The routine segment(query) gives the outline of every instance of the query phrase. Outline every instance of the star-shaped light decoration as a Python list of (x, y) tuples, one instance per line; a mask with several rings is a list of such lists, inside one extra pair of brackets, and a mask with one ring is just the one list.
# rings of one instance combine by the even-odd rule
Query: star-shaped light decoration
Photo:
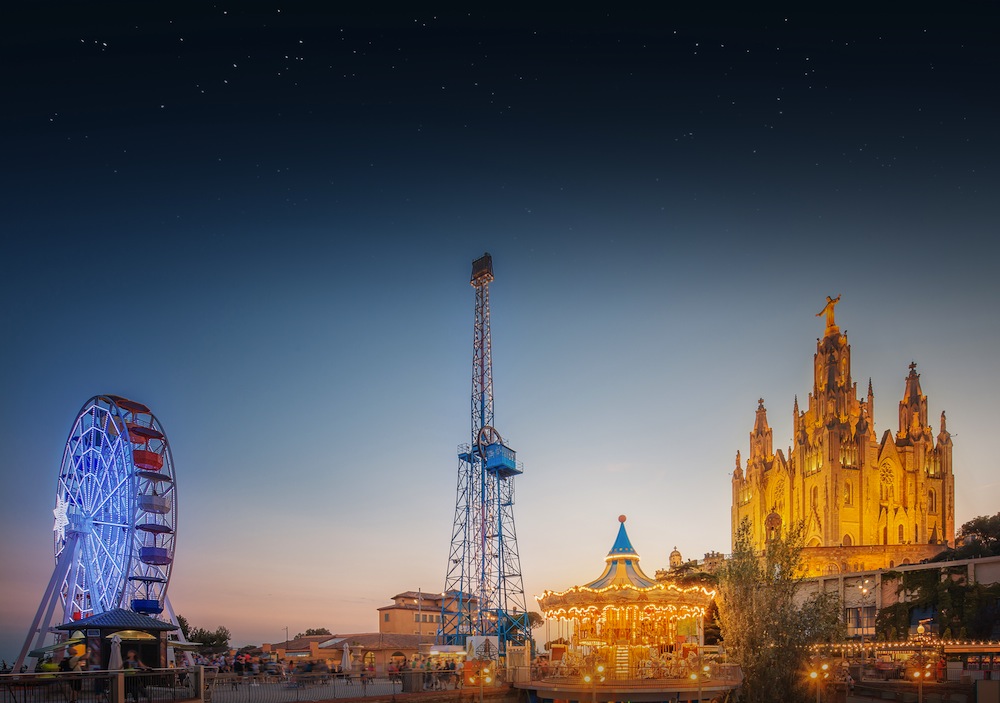
[(67, 516), (68, 504), (61, 496), (57, 496), (57, 502), (53, 512), (55, 519), (53, 530), (57, 533), (57, 538), (62, 541), (65, 537), (65, 527), (70, 523)]

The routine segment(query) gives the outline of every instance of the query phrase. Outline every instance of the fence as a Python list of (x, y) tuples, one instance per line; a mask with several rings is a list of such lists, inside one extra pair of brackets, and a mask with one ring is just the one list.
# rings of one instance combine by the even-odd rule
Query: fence
[(177, 701), (189, 701), (200, 698), (199, 672), (180, 669), (162, 669), (146, 671), (112, 672), (105, 671), (80, 673), (60, 672), (13, 674), (0, 674), (0, 703), (129, 703), (162, 703)]
[[(696, 685), (699, 681), (705, 685), (718, 684), (735, 685), (742, 681), (742, 673), (739, 667), (733, 664), (712, 662), (704, 664), (701, 668), (686, 665), (657, 667), (631, 667), (622, 671), (609, 666), (603, 672), (584, 667), (531, 667), (530, 681), (563, 686), (595, 688), (599, 690), (603, 687), (635, 689), (661, 689), (665, 687)], [(517, 671), (514, 681), (527, 682), (526, 674)]]

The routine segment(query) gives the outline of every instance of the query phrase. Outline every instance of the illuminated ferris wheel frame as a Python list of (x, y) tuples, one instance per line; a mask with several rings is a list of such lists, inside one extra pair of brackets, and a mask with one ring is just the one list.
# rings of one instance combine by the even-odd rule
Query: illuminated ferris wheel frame
[(118, 396), (102, 395), (91, 398), (79, 412), (68, 437), (58, 475), (55, 500), (53, 536), (55, 568), (18, 663), (22, 663), (34, 639), (34, 648), (42, 646), (55, 625), (76, 621), (119, 607), (157, 618), (165, 609), (170, 620), (177, 622), (166, 596), (174, 556), (176, 532), (176, 484), (172, 455), (163, 428), (147, 406)]

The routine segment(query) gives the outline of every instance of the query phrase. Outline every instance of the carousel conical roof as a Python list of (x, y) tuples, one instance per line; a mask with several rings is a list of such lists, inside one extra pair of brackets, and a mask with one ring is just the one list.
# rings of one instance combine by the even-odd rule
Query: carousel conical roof
[(599, 578), (585, 585), (588, 589), (601, 589), (611, 586), (630, 586), (636, 588), (649, 588), (655, 586), (656, 582), (644, 574), (639, 566), (639, 556), (635, 551), (631, 543), (625, 528), (625, 515), (619, 517), (620, 526), (616, 540), (606, 558), (606, 568)]
[(716, 592), (701, 585), (682, 587), (674, 583), (658, 582), (645, 575), (639, 565), (639, 557), (631, 543), (624, 525), (626, 517), (619, 516), (620, 526), (616, 540), (605, 558), (606, 566), (600, 577), (582, 586), (575, 586), (565, 591), (557, 592), (546, 590), (542, 596), (536, 598), (545, 617), (570, 617), (588, 612), (599, 612), (607, 608), (639, 606), (645, 611), (658, 613), (671, 619), (703, 614)]

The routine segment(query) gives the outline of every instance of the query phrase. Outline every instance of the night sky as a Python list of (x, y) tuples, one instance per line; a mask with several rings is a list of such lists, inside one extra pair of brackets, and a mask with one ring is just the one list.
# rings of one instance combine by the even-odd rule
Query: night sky
[(0, 657), (14, 659), (52, 570), (52, 506), (62, 448), (79, 407), (96, 393), (121, 394), (149, 405), (167, 430), (178, 477), (178, 540), (170, 599), (196, 627), (229, 626), (236, 645), (274, 641), (315, 626), (348, 633), (377, 630), (376, 610), (400, 591), (443, 587), (455, 501), (456, 445), (468, 441), (474, 293), (467, 283), (472, 260), (488, 250), (494, 257), (492, 296), (497, 425), (524, 462), (515, 511), (527, 599), (598, 576), (622, 515), (648, 574), (663, 566), (675, 544), (687, 559), (729, 549), (730, 478), (737, 449), (745, 454), (758, 397), (764, 397), (778, 449), (790, 445), (792, 400), (805, 401), (825, 297), (843, 295), (836, 319), (852, 343), (854, 381), (875, 386), (877, 432), (893, 431), (908, 364), (916, 360), (934, 423), (944, 409), (955, 440), (956, 523), (1000, 510), (1000, 488), (995, 477), (1000, 286), (994, 261), (1000, 191), (995, 7), (983, 2), (903, 15), (728, 7), (574, 10), (336, 8), (340, 3), (23, 3), (7, 10), (2, 27), (2, 316), (0, 508)]

